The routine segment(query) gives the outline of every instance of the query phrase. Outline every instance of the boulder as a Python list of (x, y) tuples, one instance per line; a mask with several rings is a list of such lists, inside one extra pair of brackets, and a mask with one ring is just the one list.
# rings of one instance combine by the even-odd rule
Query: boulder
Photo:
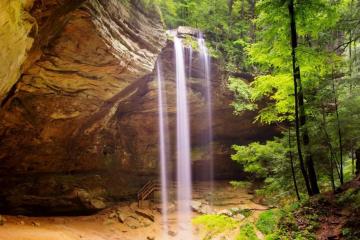
[(129, 227), (133, 229), (135, 229), (139, 228), (143, 226), (138, 218), (137, 218), (133, 216), (130, 216), (126, 218), (124, 223)]
[(214, 212), (214, 211), (211, 207), (211, 206), (205, 203), (203, 203), (199, 201), (193, 201), (195, 200), (191, 201), (191, 207), (193, 211), (198, 213), (201, 214), (213, 214)]
[[(176, 211), (176, 206), (173, 202), (169, 202), (168, 205), (167, 211), (168, 213), (172, 213)], [(160, 213), (162, 213), (162, 205), (160, 204), (156, 204), (154, 207), (154, 209)]]
[(224, 209), (220, 211), (219, 210), (216, 214), (220, 215), (224, 215), (232, 218), (238, 221), (241, 221), (245, 219), (247, 217), (242, 214), (242, 213), (244, 210), (240, 208), (232, 208), (228, 209)]
[(200, 209), (202, 205), (202, 202), (198, 201), (196, 201), (192, 200), (191, 203), (191, 207), (194, 211), (198, 212)]
[(154, 222), (155, 220), (155, 216), (151, 213), (149, 212), (151, 211), (141, 210), (135, 210), (135, 213), (142, 217), (143, 217), (150, 220), (150, 221)]
[(147, 218), (139, 217), (137, 217), (132, 215), (130, 216), (129, 216), (125, 219), (124, 224), (133, 229), (142, 228), (142, 227), (146, 227), (152, 224), (152, 221)]

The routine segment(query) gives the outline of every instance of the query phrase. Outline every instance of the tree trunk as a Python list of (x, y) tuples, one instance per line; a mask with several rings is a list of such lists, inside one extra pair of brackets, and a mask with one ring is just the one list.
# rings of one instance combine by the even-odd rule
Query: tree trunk
[[(256, 39), (256, 33), (255, 35), (256, 26), (254, 22), (252, 21), (251, 21), (250, 34), (251, 42), (254, 43), (255, 43)], [(253, 20), (255, 19), (255, 10), (256, 0), (250, 0), (250, 6), (251, 20)]]
[(334, 96), (334, 101), (335, 107), (336, 117), (338, 132), (339, 147), (340, 157), (340, 180), (341, 186), (344, 182), (343, 165), (343, 152), (342, 135), (341, 131), (338, 107), (338, 102), (336, 94), (335, 83), (334, 76), (332, 76), (332, 88)]
[(289, 153), (291, 168), (292, 176), (295, 190), (297, 198), (299, 201), (301, 200), (298, 189), (296, 177), (294, 166), (292, 151), (291, 136), (291, 129), (289, 126), (289, 132), (288, 130), (289, 134), (288, 138), (289, 146)]
[(356, 169), (355, 173), (356, 175), (360, 174), (360, 148), (359, 148), (355, 151), (356, 163)]
[(312, 157), (311, 153), (306, 156), (306, 162), (308, 170), (309, 178), (313, 195), (321, 193), (318, 186), (316, 173)]
[(233, 15), (232, 14), (233, 8), (234, 0), (228, 0), (227, 2), (228, 6), (229, 16)]
[(291, 36), (293, 64), (294, 80), (298, 83), (299, 87), (298, 98), (295, 100), (298, 101), (299, 115), (299, 123), (302, 130), (302, 135), (305, 152), (304, 150), (305, 155), (306, 165), (308, 173), (308, 180), (310, 183), (310, 188), (309, 195), (317, 194), (320, 192), (318, 186), (316, 173), (311, 153), (310, 148), (310, 143), (309, 138), (308, 131), (306, 127), (306, 117), (304, 105), (304, 100), (302, 84), (301, 82), (300, 67), (297, 62), (296, 54), (297, 44), (297, 37), (295, 17), (294, 0), (290, 0), (289, 9), (291, 24)]
[(354, 154), (355, 154), (354, 152), (353, 139), (351, 139), (351, 150), (350, 148), (351, 154), (351, 159), (352, 171), (352, 175), (355, 175), (355, 159)]
[(244, 20), (245, 20), (245, 2), (246, 1), (242, 0), (241, 7), (241, 19)]
[(322, 114), (323, 120), (322, 125), (326, 140), (326, 142), (329, 148), (330, 154), (330, 176), (331, 184), (333, 192), (335, 192), (336, 186), (335, 187), (334, 174), (334, 164), (333, 166), (334, 160), (334, 154), (330, 139), (330, 138), (327, 131), (326, 126), (326, 115), (324, 107), (322, 109)]
[(291, 36), (292, 56), (293, 76), (294, 82), (294, 86), (295, 108), (295, 117), (296, 137), (298, 154), (300, 166), (300, 169), (304, 178), (305, 183), (307, 191), (309, 196), (313, 195), (308, 175), (305, 167), (304, 160), (302, 154), (301, 140), (300, 133), (299, 107), (298, 82), (300, 83), (300, 68), (297, 63), (296, 56), (297, 40), (296, 25), (295, 21), (294, 4), (293, 0), (290, 0), (289, 7), (289, 12), (291, 21), (290, 25), (291, 29)]

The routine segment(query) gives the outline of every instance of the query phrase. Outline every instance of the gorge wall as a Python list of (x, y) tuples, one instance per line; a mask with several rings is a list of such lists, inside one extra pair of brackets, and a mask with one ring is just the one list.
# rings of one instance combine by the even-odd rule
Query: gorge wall
[[(141, 1), (93, 0), (66, 0), (24, 1), (19, 5), (9, 5), (1, 15), (0, 26), (16, 26), (0, 36), (0, 43), (6, 47), (5, 55), (1, 55), (0, 63), (8, 63), (0, 68), (0, 188), (0, 209), (21, 214), (38, 213), (66, 213), (89, 212), (104, 208), (109, 202), (133, 198), (139, 188), (148, 180), (156, 177), (158, 173), (157, 156), (157, 89), (153, 70), (157, 57), (162, 60), (168, 92), (170, 129), (175, 129), (175, 92), (173, 50), (171, 41), (167, 41), (163, 24), (156, 8), (144, 5)], [(229, 145), (236, 143), (246, 143), (256, 139), (261, 140), (271, 137), (274, 133), (273, 128), (252, 124), (254, 113), (246, 113), (240, 117), (233, 116), (231, 106), (232, 96), (226, 87), (226, 74), (222, 72), (220, 64), (215, 59), (212, 63), (212, 77), (214, 121), (214, 143), (216, 178), (226, 178), (241, 174), (241, 169), (235, 168), (229, 157)], [(204, 101), (198, 59), (195, 54), (191, 78), (190, 93), (194, 169), (201, 171), (201, 163), (207, 156), (199, 139), (205, 130), (201, 124)]]

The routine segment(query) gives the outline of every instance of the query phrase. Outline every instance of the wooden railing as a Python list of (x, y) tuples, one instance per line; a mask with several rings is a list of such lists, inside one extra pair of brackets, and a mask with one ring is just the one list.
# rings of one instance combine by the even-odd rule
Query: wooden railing
[(139, 190), (137, 195), (138, 203), (138, 207), (141, 208), (142, 206), (143, 201), (147, 199), (153, 192), (158, 191), (159, 191), (161, 187), (159, 182), (154, 180), (150, 180)]

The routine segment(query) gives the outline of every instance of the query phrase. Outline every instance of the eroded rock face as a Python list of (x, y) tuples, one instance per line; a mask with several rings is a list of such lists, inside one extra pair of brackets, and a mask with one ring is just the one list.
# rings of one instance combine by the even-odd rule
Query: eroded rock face
[[(157, 57), (162, 62), (166, 81), (171, 146), (175, 144), (176, 109), (174, 52), (172, 41), (167, 41), (160, 18), (155, 9), (145, 8), (139, 1), (97, 0), (37, 0), (30, 12), (38, 24), (38, 34), (34, 35), (33, 45), (23, 66), (24, 72), (14, 88), (3, 102), (0, 113), (0, 209), (18, 213), (60, 213), (89, 212), (104, 208), (110, 201), (134, 198), (138, 190), (144, 183), (158, 175), (158, 128), (157, 91), (154, 67)], [(262, 140), (274, 135), (273, 128), (252, 124), (254, 113), (246, 113), (239, 117), (234, 116), (230, 104), (232, 97), (226, 86), (227, 75), (221, 71), (221, 66), (214, 58), (211, 69), (213, 96), (214, 159), (217, 179), (225, 179), (242, 175), (241, 169), (230, 160), (230, 145), (236, 143), (247, 143), (253, 140)], [(208, 157), (206, 145), (201, 139), (207, 130), (203, 123), (205, 99), (198, 54), (194, 53), (192, 68), (186, 71), (192, 73), (189, 85), (193, 153), (192, 153), (194, 176), (201, 178), (201, 173), (206, 170)], [(171, 162), (175, 161), (173, 150)]]
[[(23, 66), (24, 71), (15, 88), (2, 103), (0, 114), (0, 186), (12, 186), (2, 191), (0, 199), (3, 207), (21, 210), (22, 206), (39, 205), (50, 211), (56, 211), (57, 202), (46, 204), (46, 200), (68, 198), (75, 187), (79, 185), (88, 189), (103, 188), (110, 180), (107, 170), (112, 167), (112, 160), (107, 155), (116, 149), (122, 153), (123, 146), (118, 144), (121, 140), (113, 142), (111, 137), (101, 136), (101, 129), (109, 124), (107, 117), (115, 115), (121, 101), (129, 99), (142, 81), (143, 77), (151, 73), (157, 56), (165, 42), (165, 33), (159, 16), (154, 9), (146, 8), (138, 1), (96, 0), (56, 0), (40, 1), (35, 1), (31, 13), (38, 25), (38, 35), (34, 36), (33, 45)], [(122, 177), (114, 186), (118, 184), (120, 195), (126, 196), (129, 190), (123, 182), (130, 180), (125, 176), (132, 176), (123, 167), (124, 174), (116, 173)], [(90, 123), (93, 116), (103, 110), (107, 113), (94, 123)], [(122, 135), (128, 130), (115, 129), (113, 135)], [(107, 197), (102, 191), (93, 194)], [(1, 79), (11, 85), (10, 80)], [(88, 123), (93, 129), (86, 128)], [(131, 165), (124, 162), (121, 166)], [(14, 69), (17, 75), (21, 71)], [(77, 202), (77, 195), (72, 201)], [(121, 155), (117, 160), (121, 161)]]
[(0, 65), (0, 103), (21, 75), (21, 66), (25, 60), (27, 52), (31, 47), (33, 42), (33, 39), (30, 34), (35, 22), (31, 15), (28, 12), (32, 6), (34, 0), (21, 0), (17, 1), (0, 1), (0, 57), (1, 64)]

